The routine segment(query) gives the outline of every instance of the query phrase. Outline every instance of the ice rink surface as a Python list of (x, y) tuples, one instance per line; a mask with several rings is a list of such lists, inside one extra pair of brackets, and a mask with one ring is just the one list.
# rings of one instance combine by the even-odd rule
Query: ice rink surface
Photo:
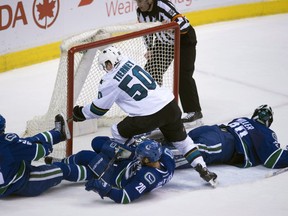
[[(195, 78), (197, 83), (204, 116), (204, 124), (211, 124), (225, 123), (235, 117), (250, 116), (257, 106), (263, 104), (268, 104), (274, 109), (274, 121), (271, 127), (277, 134), (283, 149), (288, 145), (287, 125), (288, 119), (288, 65), (287, 61), (288, 53), (288, 13), (270, 16), (252, 18), (206, 25), (195, 27), (198, 38)], [(1, 215), (17, 216), (21, 215), (30, 216), (38, 216), (113, 215), (119, 216), (124, 215), (179, 215), (208, 216), (215, 215), (228, 216), (257, 215), (266, 216), (271, 215), (286, 216), (288, 211), (287, 199), (288, 195), (288, 172), (269, 178), (264, 177), (272, 171), (261, 166), (245, 169), (226, 166), (211, 166), (210, 169), (218, 174), (219, 186), (213, 189), (202, 181), (196, 172), (191, 169), (176, 171), (173, 179), (164, 187), (144, 196), (135, 202), (127, 205), (119, 205), (106, 198), (102, 200), (97, 194), (85, 191), (83, 183), (74, 184), (66, 181), (38, 197), (30, 198), (11, 197), (0, 201)], [(15, 132), (21, 135), (25, 131), (26, 121), (37, 115), (42, 115), (47, 111), (54, 86), (59, 60), (54, 60), (0, 74), (1, 101), (0, 106), (0, 113), (7, 119), (7, 132)], [(74, 151), (90, 148), (89, 143), (94, 136), (101, 135), (110, 135), (110, 129), (102, 128), (95, 134), (76, 138)]]

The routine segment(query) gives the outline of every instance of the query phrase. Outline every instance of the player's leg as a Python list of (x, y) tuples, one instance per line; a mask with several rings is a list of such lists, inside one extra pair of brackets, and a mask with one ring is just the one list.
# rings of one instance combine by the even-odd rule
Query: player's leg
[(197, 145), (200, 152), (203, 157), (206, 164), (222, 164), (229, 163), (234, 155), (235, 149), (234, 139), (233, 135), (226, 131), (222, 131), (216, 124), (212, 126), (202, 126), (191, 130), (188, 134)]
[[(215, 185), (215, 180), (218, 176), (214, 173), (209, 171), (208, 170), (201, 154), (197, 147), (192, 140), (187, 134), (183, 124), (181, 121), (181, 111), (176, 102), (171, 103), (163, 109), (163, 115), (167, 116), (166, 119), (168, 123), (163, 126), (159, 127), (164, 136), (167, 140), (167, 141), (172, 143), (186, 159), (191, 166), (196, 169), (196, 170), (204, 180), (208, 182), (213, 185)], [(168, 118), (168, 116), (174, 116), (176, 118)], [(173, 113), (175, 115), (170, 115)]]
[(55, 128), (51, 130), (42, 132), (35, 135), (31, 137), (25, 138), (32, 143), (39, 142), (43, 143), (46, 142), (53, 144), (53, 145), (65, 140), (68, 138), (70, 138), (69, 135), (69, 130), (67, 126), (66, 125), (65, 127), (66, 123), (62, 115), (60, 114), (59, 114), (55, 116)]
[(68, 164), (60, 162), (57, 162), (53, 163), (53, 166), (56, 166), (60, 168), (63, 174), (63, 179), (73, 182), (78, 182), (88, 180), (93, 178), (94, 176), (93, 172), (86, 166), (82, 165), (74, 164)]
[(128, 117), (126, 118), (117, 125), (117, 129), (118, 134), (114, 133), (118, 136), (127, 138), (132, 137), (135, 135), (140, 134), (151, 131), (159, 127), (165, 138), (175, 146), (184, 156), (188, 161), (194, 167), (199, 163), (206, 167), (202, 157), (196, 146), (193, 142), (190, 137), (188, 137), (185, 129), (181, 121), (181, 111), (177, 103), (173, 100), (160, 111), (152, 115), (147, 116), (135, 117), (132, 118)]
[(180, 63), (179, 86), (179, 94), (183, 111), (183, 112), (187, 114), (183, 117), (182, 122), (184, 123), (188, 122), (192, 122), (203, 117), (202, 114), (201, 109), (198, 92), (195, 80), (194, 80), (193, 76), (195, 68), (196, 52), (196, 42), (197, 44), (195, 31), (192, 27), (189, 32), (181, 37), (180, 58)]
[(160, 126), (160, 121), (159, 116), (157, 113), (152, 115), (147, 116), (129, 117), (124, 118), (123, 120), (116, 125), (112, 125), (111, 132), (113, 137), (116, 141), (120, 143), (124, 143), (129, 142), (128, 145), (133, 142), (133, 137), (136, 135), (144, 134), (148, 132), (150, 132), (154, 130)]
[(66, 163), (64, 164), (69, 164), (84, 165), (84, 166), (88, 165), (90, 161), (97, 153), (93, 152), (95, 151), (87, 150), (83, 150), (77, 153), (64, 158), (56, 158), (49, 156), (45, 157), (45, 163), (48, 164), (52, 164), (57, 162)]
[(63, 179), (63, 173), (61, 169), (57, 166), (53, 165), (43, 165), (41, 166), (36, 167), (34, 166), (30, 166), (29, 169), (31, 170), (29, 179), (25, 186), (15, 193), (15, 194), (28, 197), (33, 196), (37, 196), (41, 194), (51, 188), (59, 184)]

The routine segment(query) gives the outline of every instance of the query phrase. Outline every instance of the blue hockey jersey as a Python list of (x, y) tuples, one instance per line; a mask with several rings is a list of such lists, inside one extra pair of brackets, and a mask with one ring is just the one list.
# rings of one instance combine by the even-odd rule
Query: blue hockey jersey
[[(279, 168), (288, 167), (288, 151), (282, 148), (279, 143), (275, 132), (266, 126), (252, 119), (244, 117), (233, 119), (228, 125), (205, 125), (191, 130), (187, 133), (197, 145), (206, 164), (229, 164), (245, 168), (259, 165), (263, 165), (268, 168)], [(176, 149), (168, 142), (170, 148), (173, 152), (177, 169), (191, 167), (177, 149)]]
[[(40, 143), (42, 142), (37, 143), (37, 137), (33, 137), (25, 139), (21, 138), (16, 134), (12, 133), (4, 133), (0, 135), (0, 197), (8, 196), (21, 188), (26, 181), (28, 180), (30, 171), (31, 161), (39, 159), (49, 154), (52, 148), (51, 144), (47, 143)], [(58, 135), (58, 136), (60, 140), (60, 135)]]
[[(116, 142), (112, 139), (106, 136), (97, 136), (92, 141), (91, 146), (94, 151), (87, 150), (81, 151), (64, 159), (63, 162), (71, 164), (71, 163), (84, 165), (90, 167), (96, 175), (100, 175), (103, 180), (112, 186), (112, 188), (108, 194), (105, 194), (105, 197), (108, 197), (117, 203), (127, 204), (138, 198), (144, 194), (153, 190), (161, 187), (170, 181), (173, 176), (175, 168), (175, 163), (173, 154), (170, 149), (162, 146), (163, 152), (159, 161), (161, 165), (161, 168), (157, 168), (141, 165), (140, 161), (135, 156), (136, 143), (127, 146)], [(115, 155), (119, 146), (123, 149), (127, 150), (132, 153), (120, 158)], [(109, 163), (113, 162), (113, 164)]]
[(262, 124), (249, 118), (244, 117), (232, 120), (228, 125), (227, 129), (235, 138), (235, 143), (236, 153), (244, 155), (244, 163), (241, 165), (244, 167), (249, 167), (258, 165), (262, 163), (265, 167), (272, 168), (279, 168), (288, 167), (288, 151), (281, 148), (279, 143), (275, 132), (269, 128)]
[(132, 161), (124, 161), (118, 164), (117, 171), (114, 172), (115, 176), (111, 178), (110, 185), (114, 186), (107, 196), (116, 202), (124, 204), (129, 203), (138, 198), (145, 193), (161, 187), (170, 181), (174, 174), (175, 164), (172, 152), (167, 148), (163, 148), (163, 153), (160, 159), (161, 169), (159, 169), (147, 166), (140, 166), (139, 161), (136, 160)]

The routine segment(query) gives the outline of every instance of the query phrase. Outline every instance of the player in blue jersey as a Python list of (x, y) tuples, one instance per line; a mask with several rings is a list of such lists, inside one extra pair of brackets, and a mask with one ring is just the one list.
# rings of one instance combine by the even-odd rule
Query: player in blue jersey
[(68, 132), (66, 129), (64, 120), (61, 114), (55, 117), (55, 128), (49, 131), (43, 132), (31, 137), (21, 138), (16, 133), (5, 133), (6, 121), (4, 117), (0, 114), (0, 198), (6, 197), (12, 195), (27, 196), (35, 196), (39, 195), (50, 188), (59, 184), (63, 179), (74, 182), (90, 178), (93, 174), (90, 170), (86, 170), (86, 166), (79, 169), (79, 165), (67, 165), (63, 164), (45, 165), (36, 166), (32, 165), (32, 161), (36, 161), (50, 154), (53, 150), (53, 145), (65, 140), (67, 138)]
[[(268, 168), (279, 168), (288, 167), (288, 151), (280, 147), (276, 134), (270, 127), (273, 121), (273, 112), (271, 107), (267, 105), (262, 105), (256, 108), (251, 118), (243, 117), (237, 118), (233, 120), (226, 125), (222, 124), (223, 125), (202, 126), (192, 130), (188, 133), (197, 145), (204, 159), (207, 164), (229, 164), (245, 168), (259, 165), (263, 165)], [(176, 155), (176, 166), (179, 168), (189, 166), (177, 151), (173, 150)]]
[[(128, 146), (118, 143), (108, 137), (102, 136), (92, 139), (92, 147), (94, 151), (84, 150), (61, 160), (61, 162), (68, 164), (73, 164), (84, 165), (92, 170), (95, 175), (95, 178), (89, 180), (86, 184), (86, 190), (98, 193), (102, 197), (108, 197), (117, 203), (127, 204), (137, 199), (146, 193), (163, 186), (170, 181), (173, 176), (175, 165), (173, 155), (169, 149), (161, 146), (160, 144), (152, 140), (141, 140), (138, 142)], [(47, 157), (46, 163), (53, 163), (53, 158)]]
[(101, 51), (98, 57), (99, 66), (107, 72), (101, 79), (98, 90), (98, 97), (91, 102), (83, 106), (77, 105), (73, 108), (73, 121), (80, 122), (90, 119), (100, 118), (116, 103), (128, 116), (118, 123), (112, 126), (112, 136), (120, 143), (124, 143), (128, 140), (136, 135), (142, 134), (153, 130), (159, 128), (167, 140), (168, 140), (183, 154), (186, 159), (195, 169), (199, 173), (201, 178), (215, 186), (217, 175), (209, 171), (200, 153), (190, 137), (187, 134), (181, 119), (181, 111), (171, 91), (160, 86), (157, 83), (148, 72), (132, 60), (127, 57), (122, 55), (120, 51), (114, 46), (110, 46)]
[(86, 190), (90, 191), (91, 190), (98, 193), (101, 197), (108, 197), (117, 203), (127, 204), (137, 199), (144, 194), (161, 187), (170, 181), (174, 174), (175, 164), (171, 151), (167, 148), (164, 148), (155, 141), (147, 140), (142, 142), (136, 147), (134, 160), (124, 160), (113, 169), (109, 178), (106, 177), (99, 180), (96, 179), (90, 180), (86, 183)]

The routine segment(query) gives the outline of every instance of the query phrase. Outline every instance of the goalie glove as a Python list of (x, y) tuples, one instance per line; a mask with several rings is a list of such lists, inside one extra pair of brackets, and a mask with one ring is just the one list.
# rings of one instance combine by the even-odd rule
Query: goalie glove
[(74, 107), (73, 110), (73, 121), (77, 122), (81, 122), (86, 120), (86, 119), (82, 111), (83, 107), (84, 106), (78, 106), (78, 105)]
[(92, 190), (93, 191), (96, 193), (98, 193), (102, 199), (106, 196), (108, 196), (108, 193), (111, 191), (112, 187), (112, 186), (103, 180), (101, 179), (90, 179), (85, 185), (85, 190), (90, 191)]

